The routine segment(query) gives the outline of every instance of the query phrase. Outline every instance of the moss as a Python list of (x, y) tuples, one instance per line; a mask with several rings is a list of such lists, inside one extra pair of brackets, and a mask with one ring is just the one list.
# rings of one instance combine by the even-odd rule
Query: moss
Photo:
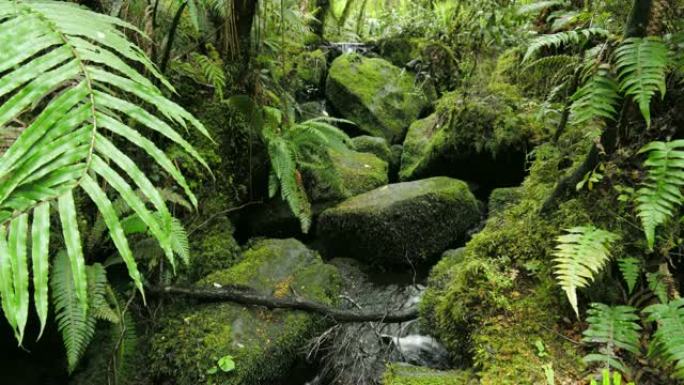
[(316, 87), (316, 88), (320, 87), (323, 83), (324, 78), (327, 71), (327, 59), (325, 53), (320, 49), (313, 51), (306, 51), (299, 55), (295, 60), (297, 74), (298, 76), (306, 86)]
[(518, 202), (521, 197), (521, 189), (518, 187), (510, 187), (506, 188), (498, 188), (493, 190), (490, 195), (488, 203), (488, 207), (490, 215), (494, 215), (503, 211), (507, 207)]
[(391, 161), (392, 153), (390, 147), (387, 142), (384, 138), (369, 136), (363, 135), (365, 136), (359, 136), (352, 139), (353, 144), (356, 151), (362, 152), (371, 153), (375, 155), (379, 158), (389, 163)]
[(378, 40), (375, 44), (380, 55), (386, 60), (398, 67), (403, 67), (413, 59), (420, 57), (420, 47), (423, 41), (421, 39), (397, 36), (390, 37)]
[(451, 178), (438, 177), (419, 181), (389, 185), (349, 199), (334, 207), (324, 211), (319, 218), (319, 233), (329, 248), (344, 256), (357, 258), (371, 264), (387, 263), (392, 264), (403, 264), (408, 261), (420, 262), (444, 250), (452, 243), (464, 238), (466, 231), (479, 221), (479, 210), (477, 202), (465, 183)]
[(308, 166), (303, 167), (306, 188), (311, 200), (317, 203), (342, 200), (371, 190), (384, 185), (388, 183), (388, 166), (387, 162), (370, 153), (351, 151), (332, 150), (328, 151), (330, 167)]
[(326, 96), (336, 111), (346, 118), (356, 123), (361, 131), (370, 135), (384, 137), (391, 143), (400, 142), (404, 138), (406, 129), (429, 104), (428, 98), (416, 84), (415, 77), (386, 61), (378, 58), (366, 58), (356, 54), (346, 54), (339, 57), (332, 63), (326, 83)]
[[(293, 363), (300, 348), (322, 324), (320, 319), (309, 314), (298, 312), (252, 308), (226, 303), (177, 306), (165, 313), (152, 342), (151, 369), (155, 377), (162, 380), (172, 378), (175, 384), (181, 385), (202, 384), (236, 384), (247, 385), (267, 383), (285, 375)], [(243, 261), (230, 269), (214, 273), (201, 280), (198, 284), (247, 285), (261, 293), (282, 296), (294, 293), (302, 297), (332, 304), (341, 284), (336, 269), (322, 263), (319, 256), (294, 239), (281, 240), (267, 239), (255, 242), (250, 249), (245, 252)], [(237, 369), (229, 373), (218, 372), (211, 374), (206, 371), (216, 366), (217, 360), (226, 355), (233, 356)]]
[(384, 374), (382, 384), (385, 385), (459, 385), (478, 384), (477, 379), (473, 373), (469, 371), (439, 371), (427, 368), (400, 364), (389, 364)]
[(502, 164), (510, 163), (512, 159), (507, 159), (506, 155), (518, 153), (522, 154), (523, 160), (526, 147), (529, 143), (535, 143), (545, 136), (545, 131), (534, 115), (534, 105), (523, 100), (512, 86), (502, 83), (493, 83), (479, 93), (471, 91), (455, 91), (444, 95), (437, 103), (436, 112), (427, 118), (414, 122), (409, 129), (404, 144), (400, 174), (400, 180), (411, 180), (427, 176), (444, 174), (465, 177), (454, 173), (467, 172), (469, 167), (463, 163), (485, 157), (494, 163), (498, 158)]
[(190, 281), (194, 281), (214, 271), (228, 268), (237, 262), (241, 259), (239, 245), (233, 236), (234, 228), (230, 220), (226, 217), (220, 217), (214, 219), (203, 228), (199, 228), (193, 235), (190, 242), (191, 250), (190, 256), (191, 262), (182, 274), (183, 277)]

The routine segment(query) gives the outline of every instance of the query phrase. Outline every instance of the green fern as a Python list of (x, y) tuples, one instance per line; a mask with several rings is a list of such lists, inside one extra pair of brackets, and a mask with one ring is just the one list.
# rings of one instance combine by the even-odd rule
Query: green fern
[(568, 228), (567, 233), (558, 237), (556, 249), (554, 253), (555, 273), (558, 282), (565, 292), (570, 303), (579, 318), (576, 290), (587, 286), (593, 279), (595, 274), (599, 273), (610, 258), (609, 246), (619, 239), (619, 235), (591, 226)]
[(669, 298), (668, 293), (667, 285), (664, 279), (665, 278), (661, 272), (655, 272), (651, 273), (647, 273), (646, 275), (648, 286), (651, 291), (658, 299), (662, 303), (667, 303)]
[(639, 354), (639, 339), (641, 327), (637, 322), (639, 318), (634, 307), (626, 306), (609, 306), (599, 303), (593, 303), (587, 311), (587, 321), (589, 325), (588, 329), (584, 331), (584, 342), (601, 345), (600, 353), (592, 353), (584, 357), (584, 362), (601, 362), (608, 366), (624, 372), (627, 370), (617, 355), (618, 348), (635, 354)]
[(628, 290), (628, 294), (631, 294), (636, 286), (636, 285), (641, 274), (641, 262), (639, 259), (632, 257), (627, 257), (619, 260), (618, 265), (624, 279), (627, 285)]
[(668, 142), (652, 142), (641, 148), (640, 153), (647, 153), (648, 157), (644, 164), (647, 170), (647, 176), (641, 187), (636, 194), (637, 214), (641, 220), (647, 241), (648, 248), (652, 250), (655, 243), (655, 235), (657, 227), (663, 224), (675, 214), (684, 198), (680, 190), (684, 184), (684, 139)]
[[(602, 372), (602, 385), (623, 385), (622, 376), (621, 372), (613, 372), (612, 375), (609, 369), (603, 369)], [(599, 385), (595, 379), (591, 379), (590, 385)], [(629, 382), (625, 385), (635, 385), (635, 382)]]
[(548, 48), (557, 48), (568, 45), (581, 45), (595, 37), (602, 38), (608, 38), (610, 35), (609, 31), (602, 28), (587, 28), (576, 30), (559, 32), (554, 34), (542, 35), (531, 42), (526, 53), (523, 58), (523, 63), (525, 62), (537, 54), (540, 50)]
[(578, 89), (572, 97), (571, 115), (573, 123), (580, 124), (597, 118), (614, 119), (617, 113), (616, 107), (621, 98), (618, 92), (618, 86), (610, 73), (610, 66), (602, 66), (598, 70), (582, 87)]
[(658, 326), (653, 339), (652, 344), (658, 345), (654, 350), (663, 350), (668, 361), (674, 364), (675, 374), (679, 379), (684, 379), (684, 349), (681, 348), (684, 346), (684, 299), (678, 299), (671, 302), (651, 305), (642, 311), (648, 316), (648, 321), (656, 322)]
[(644, 118), (650, 127), (651, 121), (650, 106), (651, 100), (658, 91), (664, 97), (666, 90), (666, 71), (669, 64), (669, 49), (659, 37), (649, 37), (645, 38), (631, 38), (624, 41), (617, 49), (615, 54), (621, 92), (628, 96), (632, 96), (634, 100), (638, 105)]
[[(207, 166), (193, 147), (173, 129), (172, 125), (191, 126), (208, 136), (202, 124), (186, 111), (162, 95), (161, 91), (134, 68), (142, 68), (170, 90), (170, 86), (140, 49), (127, 40), (125, 33), (139, 34), (133, 26), (118, 19), (89, 11), (74, 4), (52, 1), (19, 1), (0, 1), (0, 93), (0, 127), (22, 125), (22, 133), (0, 157), (0, 245), (0, 272), (2, 279), (3, 311), (21, 345), (28, 311), (28, 289), (27, 234), (30, 222), (33, 243), (31, 259), (33, 263), (36, 311), (43, 325), (47, 317), (47, 273), (50, 225), (50, 207), (56, 208), (73, 277), (73, 292), (83, 309), (88, 307), (87, 275), (76, 216), (75, 191), (79, 187), (94, 202), (104, 219), (116, 247), (126, 264), (130, 277), (142, 293), (142, 280), (115, 209), (97, 179), (102, 179), (117, 192), (146, 224), (160, 244), (171, 264), (176, 264), (169, 238), (143, 201), (133, 191), (138, 187), (148, 198), (157, 213), (168, 219), (171, 215), (158, 191), (137, 165), (110, 140), (111, 136), (128, 141), (145, 152), (184, 189), (193, 205), (197, 202), (182, 174), (161, 150), (134, 127), (133, 123), (155, 132), (179, 145), (201, 163)], [(141, 106), (153, 106), (163, 118), (153, 115)], [(8, 228), (9, 238), (4, 237)]]

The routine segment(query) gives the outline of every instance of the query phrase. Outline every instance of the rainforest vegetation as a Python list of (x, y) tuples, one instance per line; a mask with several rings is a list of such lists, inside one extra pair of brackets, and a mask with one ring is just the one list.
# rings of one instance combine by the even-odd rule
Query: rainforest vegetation
[(144, 385), (649, 385), (684, 384), (684, 188), (684, 0), (0, 0), (0, 385)]

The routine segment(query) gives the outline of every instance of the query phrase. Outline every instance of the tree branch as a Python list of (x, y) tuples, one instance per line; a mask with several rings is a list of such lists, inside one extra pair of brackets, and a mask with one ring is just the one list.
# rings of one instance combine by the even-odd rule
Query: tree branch
[(204, 300), (222, 302), (232, 302), (245, 305), (265, 307), (269, 309), (283, 309), (298, 310), (322, 315), (329, 318), (338, 323), (372, 322), (391, 323), (400, 323), (417, 319), (419, 315), (418, 307), (413, 307), (393, 312), (387, 311), (354, 311), (334, 308), (321, 303), (295, 298), (280, 298), (264, 295), (238, 288), (201, 288), (168, 286), (160, 289), (152, 289), (155, 293), (181, 295)]

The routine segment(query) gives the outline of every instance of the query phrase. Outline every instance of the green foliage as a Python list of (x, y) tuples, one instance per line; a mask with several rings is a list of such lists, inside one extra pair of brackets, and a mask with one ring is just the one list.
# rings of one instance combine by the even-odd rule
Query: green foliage
[[(5, 101), (0, 107), (0, 126), (15, 127), (20, 124), (23, 132), (0, 158), (0, 252), (0, 273), (2, 277), (3, 310), (21, 345), (28, 311), (28, 292), (27, 237), (29, 221), (32, 227), (32, 260), (34, 264), (37, 312), (43, 323), (46, 317), (46, 254), (49, 249), (49, 208), (56, 202), (72, 276), (67, 293), (76, 297), (83, 313), (88, 310), (88, 279), (77, 221), (77, 209), (73, 196), (79, 186), (98, 208), (135, 285), (142, 293), (142, 280), (123, 230), (121, 221), (108, 196), (97, 179), (101, 178), (121, 196), (147, 226), (164, 251), (171, 264), (175, 265), (170, 238), (162, 225), (171, 215), (161, 196), (145, 174), (110, 138), (127, 140), (147, 154), (181, 186), (195, 205), (196, 200), (179, 170), (158, 147), (134, 127), (134, 121), (177, 144), (204, 165), (197, 151), (170, 126), (193, 127), (206, 135), (203, 125), (185, 110), (165, 97), (155, 85), (133, 67), (138, 66), (150, 73), (169, 90), (173, 90), (139, 48), (127, 40), (124, 31), (139, 33), (133, 26), (116, 18), (92, 12), (70, 3), (46, 1), (0, 2), (0, 74), (0, 97)], [(157, 214), (153, 214), (134, 192), (137, 187), (147, 196)], [(153, 105), (163, 119), (155, 116), (140, 105)], [(82, 343), (72, 342), (71, 363)], [(71, 300), (61, 295), (62, 309)], [(83, 341), (89, 333), (82, 333), (76, 341)], [(134, 188), (124, 177), (134, 181)], [(9, 239), (4, 236), (9, 227)]]
[(554, 272), (560, 285), (566, 293), (569, 301), (575, 312), (579, 318), (576, 290), (587, 286), (602, 269), (610, 257), (609, 246), (620, 238), (617, 234), (591, 226), (582, 226), (566, 230), (567, 233), (558, 237), (554, 258), (555, 265)]
[(601, 38), (606, 38), (610, 36), (610, 32), (602, 28), (593, 27), (589, 28), (560, 32), (541, 36), (532, 41), (529, 46), (526, 53), (523, 58), (524, 63), (544, 49), (554, 48), (558, 48), (569, 45), (582, 45), (596, 37)]
[(641, 262), (639, 259), (632, 257), (626, 257), (618, 260), (618, 265), (621, 272), (622, 276), (625, 281), (627, 285), (628, 291), (628, 295), (632, 293), (641, 274)]
[(675, 214), (684, 198), (680, 190), (684, 183), (684, 140), (676, 140), (669, 142), (661, 142), (657, 141), (649, 143), (641, 149), (639, 153), (648, 153), (648, 158), (644, 164), (647, 170), (647, 175), (636, 195), (637, 214), (641, 220), (646, 237), (648, 249), (654, 249), (656, 228), (663, 224)]
[(607, 366), (612, 367), (624, 372), (626, 369), (617, 355), (617, 348), (635, 354), (639, 354), (639, 338), (641, 327), (637, 322), (639, 318), (634, 307), (626, 306), (610, 306), (599, 303), (593, 303), (587, 311), (589, 327), (583, 332), (585, 342), (602, 345), (600, 353), (589, 354), (583, 359), (587, 362), (602, 362)]
[(644, 309), (643, 312), (648, 315), (648, 320), (657, 323), (658, 327), (654, 335), (653, 343), (665, 351), (668, 362), (674, 363), (676, 376), (680, 379), (684, 379), (684, 349), (681, 348), (684, 346), (684, 299), (678, 299), (667, 303), (663, 303), (651, 305)]
[(589, 80), (572, 95), (571, 115), (573, 123), (580, 124), (598, 118), (613, 119), (617, 113), (616, 108), (621, 98), (618, 92), (618, 85), (611, 75), (609, 66), (602, 66)]
[[(615, 372), (611, 374), (609, 369), (604, 369), (602, 372), (602, 385), (621, 385), (623, 384), (622, 380), (622, 376), (619, 372)], [(590, 385), (598, 385), (596, 380), (592, 379)], [(634, 382), (630, 382), (625, 385), (635, 385)]]
[(666, 283), (665, 283), (663, 274), (660, 272), (655, 272), (651, 273), (647, 273), (646, 275), (648, 286), (651, 291), (658, 299), (662, 303), (666, 303), (668, 300), (668, 292)]
[(658, 91), (664, 97), (666, 90), (665, 77), (669, 62), (670, 53), (668, 48), (659, 37), (648, 37), (646, 38), (631, 38), (624, 41), (615, 52), (617, 68), (620, 82), (620, 91), (626, 95), (631, 96), (638, 105), (644, 118), (650, 127), (651, 121), (650, 106), (651, 100)]
[(174, 68), (183, 74), (188, 76), (197, 83), (204, 84), (211, 86), (214, 90), (215, 97), (219, 100), (223, 99), (224, 91), (227, 85), (227, 78), (224, 69), (225, 64), (221, 58), (219, 53), (213, 46), (208, 45), (208, 55), (192, 52), (189, 56), (188, 61), (180, 63), (174, 63)]
[(548, 0), (544, 1), (538, 1), (527, 4), (521, 5), (518, 9), (518, 13), (522, 15), (527, 14), (535, 14), (547, 9), (553, 7), (566, 4), (566, 1), (562, 0)]

